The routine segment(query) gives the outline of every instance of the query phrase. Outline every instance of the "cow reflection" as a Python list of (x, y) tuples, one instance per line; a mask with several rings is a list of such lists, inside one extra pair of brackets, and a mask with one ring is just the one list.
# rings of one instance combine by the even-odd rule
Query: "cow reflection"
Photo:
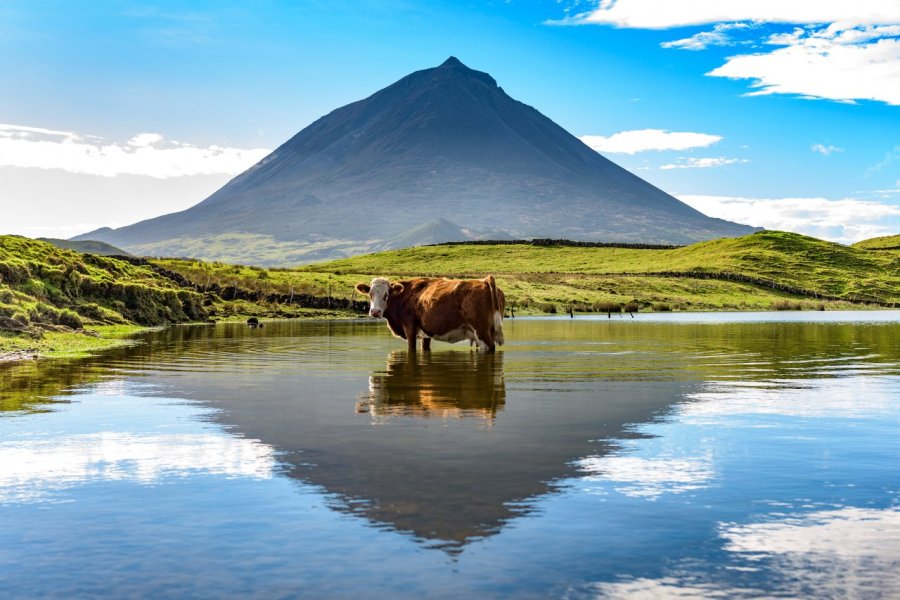
[(503, 377), (502, 354), (479, 354), (470, 352), (414, 353), (401, 350), (390, 353), (385, 371), (375, 372), (369, 377), (369, 391), (362, 395), (357, 405), (357, 412), (368, 412), (375, 418), (400, 415), (445, 418), (458, 418), (474, 416), (492, 420), (505, 403), (505, 389)]

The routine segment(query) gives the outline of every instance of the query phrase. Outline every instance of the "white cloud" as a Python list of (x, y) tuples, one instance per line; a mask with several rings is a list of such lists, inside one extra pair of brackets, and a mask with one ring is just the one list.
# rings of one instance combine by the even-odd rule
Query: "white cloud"
[(163, 140), (163, 135), (156, 133), (140, 133), (129, 140), (128, 145), (136, 147), (151, 147), (162, 142)]
[(139, 175), (162, 179), (196, 175), (228, 174), (235, 175), (247, 169), (269, 153), (268, 149), (248, 149), (215, 146), (199, 147), (179, 142), (166, 141), (160, 133), (139, 133), (123, 144), (109, 143), (96, 136), (92, 136), (41, 128), (6, 124), (0, 124), (0, 166), (62, 170), (67, 172), (111, 177), (122, 175)]
[(672, 48), (695, 51), (703, 50), (710, 46), (729, 46), (738, 43), (724, 32), (735, 29), (745, 29), (751, 26), (745, 23), (720, 23), (715, 25), (714, 29), (710, 31), (701, 32), (687, 38), (662, 43), (660, 46), (664, 48)]
[(717, 23), (747, 21), (777, 23), (815, 24), (839, 22), (851, 22), (861, 24), (890, 24), (900, 22), (900, 4), (894, 0), (869, 0), (855, 3), (838, 0), (720, 0), (602, 0), (594, 9), (558, 23), (579, 24), (602, 24), (625, 28), (661, 29)]
[(900, 30), (900, 26), (848, 27), (839, 23), (823, 28), (797, 29), (794, 33), (771, 36), (766, 43), (783, 47), (770, 52), (739, 55), (728, 58), (725, 64), (709, 72), (708, 76), (755, 80), (751, 86), (756, 89), (748, 95), (794, 94), (806, 97), (849, 102), (856, 100), (872, 100), (900, 106)]
[(678, 159), (678, 162), (669, 164), (662, 165), (660, 169), (665, 170), (691, 168), (710, 168), (724, 166), (734, 164), (746, 163), (750, 160), (743, 159), (720, 157), (689, 157)]
[(819, 153), (824, 156), (828, 156), (834, 153), (844, 152), (843, 148), (841, 148), (831, 145), (817, 144), (811, 145), (811, 151)]
[(17, 234), (32, 237), (69, 237), (104, 226), (117, 227), (160, 215), (183, 210), (198, 203), (224, 185), (233, 176), (228, 174), (198, 175), (163, 179), (137, 175), (121, 175), (112, 177), (75, 173), (58, 169), (0, 167), (0, 234)]
[(900, 105), (900, 3), (895, 0), (871, 0), (853, 3), (842, 0), (696, 0), (602, 0), (595, 9), (558, 22), (564, 24), (596, 24), (627, 28), (658, 29), (716, 24), (712, 31), (700, 32), (690, 37), (663, 43), (662, 47), (692, 50), (701, 50), (713, 45), (730, 45), (734, 42), (724, 33), (726, 29), (764, 23), (803, 25), (790, 33), (775, 34), (760, 42), (782, 47), (772, 51), (730, 56), (723, 65), (709, 72), (709, 76), (754, 80), (751, 95), (788, 94), (839, 101), (871, 100)]
[(819, 197), (809, 198), (756, 198), (698, 195), (680, 195), (679, 199), (696, 209), (710, 216), (777, 230), (791, 231), (841, 243), (851, 243), (864, 239), (900, 232), (900, 206), (874, 201), (851, 198), (832, 200)]
[(701, 133), (687, 132), (674, 132), (657, 129), (644, 129), (618, 132), (610, 136), (586, 135), (580, 137), (581, 141), (596, 151), (601, 152), (633, 154), (650, 150), (682, 150), (709, 146), (721, 140), (722, 136)]

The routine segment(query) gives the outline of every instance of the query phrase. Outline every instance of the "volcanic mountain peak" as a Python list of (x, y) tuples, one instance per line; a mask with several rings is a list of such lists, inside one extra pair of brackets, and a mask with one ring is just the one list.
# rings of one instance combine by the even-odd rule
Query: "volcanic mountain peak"
[[(94, 231), (79, 238), (103, 240), (131, 251), (149, 254), (183, 253), (188, 246), (197, 258), (216, 258), (214, 239), (231, 234), (251, 235), (282, 250), (287, 244), (294, 258), (305, 247), (310, 248), (309, 260), (362, 252), (408, 239), (412, 243), (445, 235), (458, 240), (461, 231), (499, 231), (518, 238), (542, 237), (605, 241), (681, 243), (749, 233), (752, 228), (707, 217), (604, 158), (535, 109), (508, 96), (488, 73), (472, 70), (452, 55), (438, 67), (417, 71), (366, 98), (340, 108), (320, 118), (201, 203), (185, 211), (145, 221), (113, 231)], [(271, 264), (281, 263), (277, 255), (263, 262)]]

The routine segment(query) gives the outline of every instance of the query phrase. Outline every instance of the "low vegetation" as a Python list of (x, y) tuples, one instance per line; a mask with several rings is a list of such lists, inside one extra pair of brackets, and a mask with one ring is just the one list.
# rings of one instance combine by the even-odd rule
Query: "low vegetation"
[(855, 243), (853, 247), (861, 249), (874, 250), (889, 250), (900, 251), (900, 234), (892, 235), (872, 238)]
[[(625, 313), (640, 311), (727, 310), (825, 310), (860, 307), (895, 307), (900, 300), (900, 254), (839, 245), (800, 235), (780, 232), (762, 232), (738, 238), (720, 239), (679, 248), (649, 249), (518, 243), (437, 245), (376, 253), (295, 268), (265, 268), (185, 259), (146, 259), (83, 254), (19, 236), (0, 236), (0, 351), (44, 352), (48, 349), (79, 351), (102, 345), (95, 332), (104, 326), (145, 326), (213, 319), (353, 316), (363, 314), (366, 300), (353, 290), (356, 283), (380, 276), (395, 278), (418, 276), (481, 277), (492, 272), (505, 292), (509, 308), (519, 314), (582, 312)], [(61, 339), (78, 333), (79, 341)]]
[[(135, 264), (122, 259), (81, 253), (59, 248), (49, 243), (16, 236), (0, 236), (0, 351), (44, 351), (51, 346), (63, 352), (82, 351), (109, 344), (95, 341), (101, 336), (98, 327), (132, 325), (146, 326), (205, 319), (208, 315), (201, 294), (159, 274), (152, 266)], [(79, 336), (65, 338), (65, 333)]]
[(721, 239), (680, 248), (648, 249), (535, 244), (452, 244), (420, 247), (370, 254), (291, 269), (265, 269), (213, 262), (169, 259), (154, 262), (205, 286), (242, 287), (267, 297), (310, 296), (349, 300), (364, 300), (353, 291), (354, 284), (380, 275), (395, 278), (420, 276), (477, 277), (493, 272), (506, 293), (510, 305), (520, 312), (619, 312), (628, 304), (641, 310), (776, 310), (785, 301), (795, 302), (801, 309), (838, 308), (894, 306), (900, 299), (900, 257), (858, 249), (795, 234), (780, 232), (762, 232), (739, 238)]

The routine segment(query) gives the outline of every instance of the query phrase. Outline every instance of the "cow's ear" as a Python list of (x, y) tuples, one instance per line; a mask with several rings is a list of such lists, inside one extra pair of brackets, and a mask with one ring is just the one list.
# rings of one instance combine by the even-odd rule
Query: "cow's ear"
[(404, 287), (402, 283), (392, 283), (390, 287), (392, 295), (397, 295), (403, 292)]
[(358, 283), (355, 287), (356, 290), (363, 294), (364, 294), (368, 295), (370, 291), (370, 287), (368, 284), (364, 283)]

